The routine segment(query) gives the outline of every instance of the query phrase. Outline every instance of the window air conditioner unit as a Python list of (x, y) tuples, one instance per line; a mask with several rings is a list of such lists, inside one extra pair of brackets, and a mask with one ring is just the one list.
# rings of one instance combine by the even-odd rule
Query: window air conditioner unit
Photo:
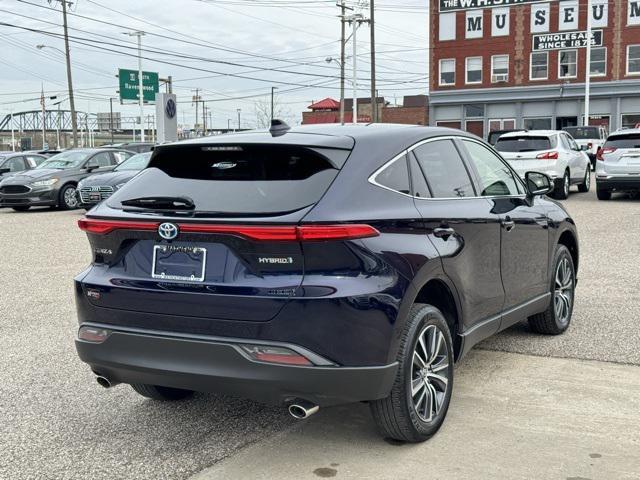
[(495, 83), (503, 83), (508, 81), (508, 74), (500, 74), (498, 75), (492, 75), (492, 82)]

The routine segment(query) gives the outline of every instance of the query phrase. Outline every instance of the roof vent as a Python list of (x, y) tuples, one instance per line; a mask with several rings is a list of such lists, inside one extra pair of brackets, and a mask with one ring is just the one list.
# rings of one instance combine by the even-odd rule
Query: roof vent
[(271, 126), (269, 130), (270, 134), (274, 137), (282, 136), (288, 132), (292, 128), (285, 122), (274, 118), (271, 122)]

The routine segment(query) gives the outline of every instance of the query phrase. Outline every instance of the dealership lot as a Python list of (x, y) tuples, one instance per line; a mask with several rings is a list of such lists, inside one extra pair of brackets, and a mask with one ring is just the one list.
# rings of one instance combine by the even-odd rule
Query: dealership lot
[[(186, 478), (231, 456), (248, 445), (272, 436), (281, 445), (305, 433), (321, 436), (327, 445), (347, 445), (349, 439), (363, 449), (404, 458), (418, 451), (391, 448), (370, 432), (366, 409), (357, 405), (324, 411), (305, 426), (289, 430), (295, 423), (282, 408), (267, 407), (245, 401), (200, 394), (190, 402), (167, 405), (146, 401), (124, 385), (106, 392), (97, 385), (90, 371), (76, 357), (73, 345), (76, 323), (71, 280), (89, 262), (89, 248), (84, 234), (74, 225), (81, 213), (38, 210), (22, 213), (0, 209), (0, 303), (4, 314), (0, 319), (0, 346), (5, 361), (0, 376), (0, 478)], [(608, 202), (596, 201), (594, 192), (573, 195), (565, 203), (578, 224), (581, 244), (581, 265), (573, 322), (569, 332), (559, 337), (544, 337), (531, 334), (523, 323), (481, 344), (482, 349), (575, 359), (588, 359), (632, 365), (542, 359), (477, 351), (464, 361), (448, 424), (440, 435), (420, 449), (421, 455), (436, 454), (449, 438), (462, 440), (468, 435), (483, 436), (489, 453), (495, 432), (512, 432), (501, 440), (568, 448), (587, 470), (563, 468), (564, 477), (602, 478), (629, 478), (634, 464), (631, 446), (640, 447), (640, 409), (621, 402), (621, 398), (637, 396), (640, 361), (638, 321), (640, 310), (638, 259), (640, 255), (640, 200), (620, 197)], [(577, 392), (575, 386), (588, 383), (590, 377), (597, 377), (584, 397), (568, 400), (564, 408), (554, 408), (550, 418), (562, 419), (564, 426), (586, 420), (581, 408), (607, 416), (599, 407), (612, 407), (604, 442), (594, 442), (592, 452), (584, 450), (587, 444), (570, 444), (570, 439), (580, 437), (581, 431), (553, 428), (550, 423), (520, 416), (526, 407), (537, 412), (545, 409), (543, 402), (552, 402)], [(527, 382), (510, 382), (512, 374), (535, 379), (526, 359), (543, 375), (556, 373), (545, 395), (532, 396), (528, 402), (519, 394)], [(318, 477), (346, 474), (340, 467), (343, 458), (319, 463), (303, 473)], [(490, 371), (496, 408), (472, 400), (484, 396), (477, 380)], [(466, 472), (464, 463), (483, 453), (479, 446), (473, 455), (458, 460), (461, 474)], [(277, 468), (280, 457), (271, 455), (260, 460)], [(616, 440), (614, 433), (627, 425), (631, 434)], [(215, 469), (201, 473), (201, 477), (225, 478)], [(364, 472), (354, 463), (348, 467), (354, 479)], [(523, 422), (527, 428), (515, 429), (505, 418)], [(256, 450), (264, 454), (263, 444), (256, 444), (241, 456)], [(600, 392), (604, 398), (602, 404), (577, 401), (585, 397), (596, 403)], [(219, 465), (233, 471), (233, 457)], [(590, 424), (588, 438), (595, 438), (598, 432)], [(295, 469), (293, 459), (281, 462)], [(571, 381), (561, 382), (564, 370)], [(614, 389), (601, 376), (617, 383)], [(513, 405), (504, 399), (517, 398)], [(610, 445), (621, 442), (617, 450)], [(587, 474), (593, 463), (592, 477)]]

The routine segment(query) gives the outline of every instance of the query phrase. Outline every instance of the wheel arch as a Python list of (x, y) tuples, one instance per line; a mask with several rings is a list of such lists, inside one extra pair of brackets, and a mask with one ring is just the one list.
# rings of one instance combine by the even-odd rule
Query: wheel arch
[(63, 191), (66, 187), (71, 185), (75, 187), (76, 189), (79, 182), (73, 179), (69, 179), (64, 181), (60, 187), (58, 188), (56, 198), (56, 206), (60, 207), (61, 201), (61, 195)]
[(577, 238), (575, 234), (570, 229), (565, 230), (559, 235), (557, 243), (560, 245), (564, 245), (569, 251), (571, 255), (574, 264), (574, 268), (576, 273), (578, 272), (579, 262), (579, 250)]

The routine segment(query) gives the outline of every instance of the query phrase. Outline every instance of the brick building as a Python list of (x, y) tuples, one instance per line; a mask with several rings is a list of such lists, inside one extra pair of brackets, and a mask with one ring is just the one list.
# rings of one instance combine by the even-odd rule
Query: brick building
[[(553, 129), (582, 124), (584, 116), (588, 0), (430, 0), (430, 73), (430, 124), (461, 128), (485, 137), (489, 131), (510, 128)], [(592, 36), (590, 123), (607, 125), (610, 130), (632, 126), (640, 122), (640, 0), (591, 0)]]
[[(413, 95), (403, 97), (403, 104), (399, 106), (392, 105), (386, 101), (384, 97), (376, 97), (380, 118), (381, 123), (392, 123), (428, 125), (428, 97), (424, 95)], [(302, 124), (333, 123), (339, 123), (339, 119), (340, 101), (330, 98), (325, 99), (314, 103), (307, 108), (312, 111), (304, 112)], [(362, 123), (369, 123), (372, 117), (371, 98), (358, 98), (358, 121)], [(352, 113), (353, 99), (345, 99), (345, 123), (352, 123)]]

